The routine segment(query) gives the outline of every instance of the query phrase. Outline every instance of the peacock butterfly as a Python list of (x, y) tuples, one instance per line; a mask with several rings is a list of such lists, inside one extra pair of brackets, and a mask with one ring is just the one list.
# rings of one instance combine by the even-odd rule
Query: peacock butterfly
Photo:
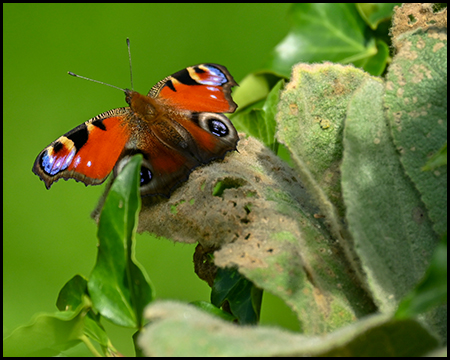
[(209, 63), (188, 67), (165, 78), (152, 87), (147, 95), (143, 95), (133, 90), (124, 89), (128, 107), (114, 109), (103, 113), (89, 120), (63, 135), (49, 145), (37, 156), (32, 171), (44, 181), (47, 189), (60, 178), (67, 180), (72, 178), (87, 185), (95, 185), (103, 183), (113, 169), (115, 177), (135, 153), (143, 154), (140, 184), (141, 195), (161, 195), (169, 197), (171, 192), (182, 182), (186, 180), (193, 168), (224, 157), (227, 152), (235, 150), (239, 139), (237, 132), (232, 123), (223, 113), (233, 113), (237, 107), (231, 96), (231, 88), (237, 84), (224, 66)]

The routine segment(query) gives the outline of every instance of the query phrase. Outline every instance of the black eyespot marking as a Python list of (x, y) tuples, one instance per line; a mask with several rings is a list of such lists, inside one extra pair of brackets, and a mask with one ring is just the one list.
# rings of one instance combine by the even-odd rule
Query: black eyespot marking
[(140, 174), (140, 186), (143, 186), (149, 184), (152, 179), (152, 173), (149, 169), (145, 167), (141, 167)]
[(215, 119), (210, 119), (208, 122), (208, 127), (211, 133), (216, 136), (220, 137), (224, 137), (228, 135), (229, 131), (227, 127), (222, 121)]

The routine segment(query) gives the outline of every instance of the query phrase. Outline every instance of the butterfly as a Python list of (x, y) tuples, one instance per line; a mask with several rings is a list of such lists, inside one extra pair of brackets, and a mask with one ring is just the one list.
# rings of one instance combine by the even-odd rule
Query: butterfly
[(168, 197), (179, 184), (187, 180), (192, 170), (196, 167), (224, 157), (227, 152), (235, 150), (239, 139), (237, 132), (232, 123), (223, 113), (233, 113), (237, 107), (231, 96), (231, 88), (237, 84), (226, 68), (220, 65), (209, 63), (188, 67), (165, 78), (152, 87), (147, 95), (143, 95), (133, 90), (124, 89), (128, 106), (107, 111), (87, 121), (55, 140), (37, 156), (32, 171), (44, 181), (47, 189), (60, 178), (67, 180), (72, 178), (87, 185), (102, 184), (112, 171), (116, 177), (133, 155), (141, 152), (143, 159), (140, 174), (140, 195), (161, 195)]

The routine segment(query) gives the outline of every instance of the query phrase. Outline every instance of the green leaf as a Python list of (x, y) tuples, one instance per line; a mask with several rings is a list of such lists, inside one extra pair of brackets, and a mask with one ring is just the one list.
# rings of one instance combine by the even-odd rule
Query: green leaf
[(88, 283), (89, 293), (96, 309), (105, 317), (117, 325), (139, 328), (143, 325), (142, 313), (144, 308), (152, 299), (152, 291), (150, 282), (145, 272), (135, 259), (134, 250), (134, 232), (140, 204), (139, 184), (142, 155), (137, 155), (132, 159), (114, 181), (105, 201), (100, 217), (98, 233), (99, 244), (97, 261)]
[(311, 63), (320, 62), (325, 60), (345, 64), (352, 63), (359, 66), (377, 53), (374, 38), (366, 32), (367, 26), (359, 14), (354, 4), (339, 4), (333, 3), (327, 4), (307, 3), (293, 5), (291, 17), (292, 27), (291, 31), (281, 43), (276, 47), (269, 65), (270, 69), (285, 76), (289, 77), (293, 65), (299, 62), (306, 62)]
[(377, 29), (380, 22), (387, 21), (391, 19), (393, 12), (395, 6), (401, 6), (401, 3), (357, 3), (356, 6), (359, 13), (366, 22), (373, 30)]
[(146, 308), (146, 316), (150, 323), (138, 340), (145, 356), (249, 356), (256, 357), (263, 356), (342, 357), (360, 357), (373, 356), (380, 357), (421, 356), (437, 348), (438, 342), (417, 320), (391, 320), (389, 315), (379, 314), (367, 317), (327, 335), (307, 336), (275, 328), (248, 326), (242, 327), (219, 319), (189, 305), (172, 302), (157, 302)]
[(262, 293), (261, 289), (256, 288), (253, 283), (238, 273), (237, 269), (225, 268), (227, 269), (218, 268), (211, 294), (211, 303), (217, 307), (221, 307), (225, 301), (228, 301), (232, 313), (238, 320), (240, 324), (256, 324), (259, 320), (262, 297)]
[(277, 110), (280, 89), (283, 87), (284, 81), (273, 75), (268, 73), (254, 73), (246, 77), (237, 92), (234, 98), (240, 107), (236, 113), (229, 116), (238, 131), (247, 133), (246, 135), (256, 137), (269, 147), (275, 152), (278, 150), (278, 144), (275, 138), (275, 131), (276, 123), (274, 118)]
[(25, 357), (45, 356), (47, 357), (59, 355), (62, 351), (74, 346), (84, 339), (84, 329), (86, 313), (90, 307), (89, 302), (83, 302), (76, 309), (62, 312), (58, 312), (52, 315), (48, 314), (39, 315), (34, 319), (30, 325), (20, 327), (16, 329), (7, 337), (3, 341), (3, 355), (14, 357)]
[(268, 73), (262, 73), (257, 73), (251, 74), (244, 79), (243, 83), (234, 96), (234, 100), (241, 106), (236, 113), (229, 115), (238, 132), (245, 132), (247, 136), (253, 136), (260, 140), (276, 153), (278, 152), (279, 145), (275, 137), (276, 125), (275, 117), (279, 100), (280, 92), (284, 85), (284, 79), (274, 82), (280, 78)]
[[(304, 333), (315, 334), (327, 332), (352, 322), (356, 319), (376, 310), (362, 285), (349, 270), (349, 265), (338, 242), (331, 238), (322, 219), (317, 219), (314, 215), (320, 213), (312, 203), (309, 195), (293, 170), (269, 149), (250, 136), (239, 141), (238, 151), (226, 156), (224, 160), (193, 171), (188, 181), (168, 199), (142, 209), (139, 222), (141, 231), (148, 231), (179, 242), (190, 243), (198, 242), (206, 249), (221, 248), (214, 253), (214, 262), (219, 268), (237, 267), (240, 274), (258, 287), (279, 297), (295, 312), (301, 322)], [(176, 205), (176, 215), (169, 210)], [(214, 190), (220, 182), (220, 189)]]
[[(81, 304), (87, 301), (88, 294), (87, 289), (87, 279), (80, 275), (76, 275), (64, 285), (59, 294), (57, 302), (57, 306), (60, 311), (74, 310)], [(100, 322), (100, 315), (94, 313), (93, 309), (89, 309), (85, 321), (84, 334), (101, 345), (105, 354), (110, 350), (114, 352), (115, 351), (103, 327)]]
[(218, 307), (208, 302), (204, 301), (195, 301), (190, 303), (190, 304), (195, 306), (201, 309), (210, 314), (218, 317), (226, 321), (232, 322), (237, 319), (236, 318), (236, 317), (227, 312), (224, 311)]
[(422, 171), (431, 171), (442, 166), (446, 166), (447, 164), (447, 142), (438, 152), (431, 156), (424, 167), (422, 167)]
[(244, 111), (236, 115), (233, 119), (237, 130), (244, 132), (248, 136), (252, 136), (262, 141), (267, 146), (272, 149), (275, 153), (278, 148), (278, 143), (275, 137), (275, 122), (267, 117), (265, 111), (260, 108), (253, 108), (246, 111)]
[[(293, 79), (287, 86), (281, 97), (279, 111), (277, 116), (278, 126), (277, 137), (290, 151), (305, 184), (316, 198), (323, 213), (330, 221), (334, 216), (329, 209), (334, 206), (341, 219), (346, 211), (342, 198), (339, 166), (342, 160), (343, 144), (343, 132), (348, 105), (354, 92), (369, 75), (354, 67), (328, 64), (318, 65), (298, 64), (293, 71)], [(335, 228), (334, 233), (341, 232)], [(341, 223), (337, 218), (336, 223)]]
[(267, 132), (268, 134), (267, 141), (271, 140), (271, 142), (263, 142), (276, 153), (278, 152), (278, 143), (275, 136), (276, 126), (276, 122), (275, 117), (278, 110), (278, 105), (281, 91), (284, 87), (284, 79), (282, 79), (273, 87), (268, 95), (265, 103), (263, 107), (263, 110), (265, 114), (264, 118), (265, 118)]
[(419, 195), (410, 179), (404, 174), (398, 155), (392, 141), (384, 114), (383, 102), (384, 86), (378, 79), (368, 78), (354, 94), (348, 108), (346, 123), (344, 131), (344, 154), (341, 168), (343, 197), (346, 207), (346, 219), (350, 231), (353, 236), (355, 248), (367, 277), (369, 286), (376, 302), (382, 311), (394, 311), (398, 303), (423, 276), (437, 242), (431, 223), (427, 217)]
[(377, 40), (376, 44), (377, 52), (373, 57), (368, 58), (363, 67), (367, 72), (375, 76), (379, 76), (382, 75), (386, 68), (389, 57), (389, 46), (385, 42), (381, 40)]
[(260, 72), (255, 72), (248, 75), (241, 81), (238, 88), (233, 93), (233, 99), (239, 106), (235, 114), (229, 116), (232, 120), (235, 115), (249, 106), (255, 103), (265, 99), (271, 90), (277, 83), (280, 79), (280, 76), (268, 71), (258, 71)]
[(270, 134), (268, 133), (268, 129), (266, 128), (265, 115), (262, 109), (264, 102), (260, 101), (262, 102), (254, 103), (252, 107), (237, 114), (232, 118), (234, 124), (238, 132), (244, 132), (248, 136), (252, 136), (259, 139), (265, 143), (273, 143), (275, 139), (273, 137), (269, 138)]
[(72, 279), (67, 282), (61, 290), (56, 303), (57, 307), (60, 311), (75, 310), (83, 301), (83, 296), (87, 294), (87, 279), (80, 275), (75, 275)]
[(401, 319), (415, 316), (425, 312), (439, 305), (446, 304), (447, 302), (447, 236), (444, 234), (439, 245), (435, 250), (429, 267), (424, 277), (414, 290), (406, 296), (404, 300), (400, 304), (395, 315), (397, 318)]
[[(432, 27), (426, 30), (420, 29), (399, 35), (394, 39), (398, 51), (390, 67), (387, 77), (385, 102), (386, 114), (389, 120), (395, 145), (400, 153), (402, 164), (406, 173), (412, 180), (419, 191), (422, 199), (428, 210), (428, 215), (434, 223), (434, 230), (440, 235), (447, 231), (447, 167), (441, 167), (434, 170), (425, 172), (421, 170), (429, 157), (440, 150), (447, 140), (447, 28), (441, 30), (437, 27)], [(432, 15), (427, 21), (432, 21)]]

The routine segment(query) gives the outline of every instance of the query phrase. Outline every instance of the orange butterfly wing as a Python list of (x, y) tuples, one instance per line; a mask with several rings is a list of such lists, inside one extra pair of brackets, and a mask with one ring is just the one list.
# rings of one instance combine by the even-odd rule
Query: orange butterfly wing
[(55, 181), (61, 178), (68, 179), (73, 178), (88, 185), (100, 184), (105, 180), (114, 167), (125, 145), (129, 139), (129, 130), (127, 124), (127, 118), (131, 116), (130, 108), (119, 108), (101, 114), (89, 120), (65, 134), (50, 144), (37, 156), (32, 171), (44, 181), (48, 190)]
[(226, 68), (215, 64), (202, 64), (184, 69), (157, 83), (146, 96), (130, 90), (125, 90), (126, 100), (131, 107), (115, 109), (101, 114), (70, 131), (53, 142), (37, 156), (32, 171), (43, 180), (47, 188), (60, 178), (67, 179), (71, 178), (89, 185), (101, 184), (113, 169), (116, 176), (132, 154), (141, 153), (145, 156), (141, 171), (141, 194), (146, 195), (158, 194), (168, 196), (179, 183), (186, 180), (194, 167), (224, 156), (227, 151), (235, 150), (239, 139), (236, 131), (231, 123), (221, 112), (233, 112), (237, 106), (231, 98), (231, 87), (237, 84)]
[(154, 98), (160, 98), (169, 100), (170, 104), (180, 109), (198, 112), (231, 113), (234, 112), (237, 106), (232, 99), (231, 94), (231, 87), (238, 85), (225, 67), (217, 64), (202, 64), (186, 68), (158, 82), (147, 95)]

